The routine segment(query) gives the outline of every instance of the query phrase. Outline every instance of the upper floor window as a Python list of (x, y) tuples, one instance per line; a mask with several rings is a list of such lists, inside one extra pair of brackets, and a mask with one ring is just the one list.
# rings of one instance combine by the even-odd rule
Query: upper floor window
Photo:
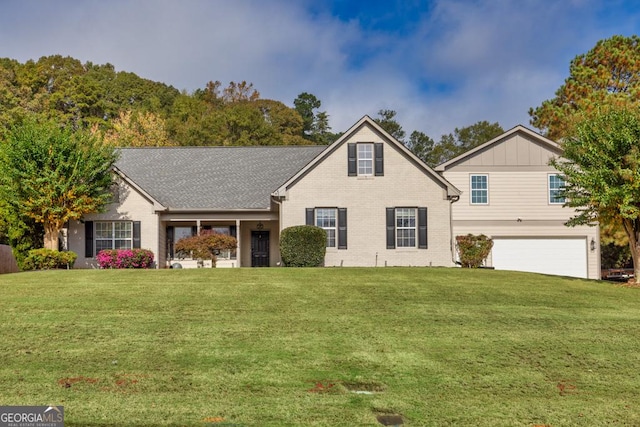
[(548, 185), (549, 197), (548, 199), (550, 204), (564, 204), (566, 200), (562, 193), (565, 186), (565, 182), (561, 175), (548, 175)]
[(384, 176), (384, 143), (362, 142), (360, 143), (347, 143), (348, 153), (348, 176), (363, 176), (367, 177), (374, 176)]
[(481, 175), (470, 175), (470, 204), (488, 204), (488, 175), (485, 174)]
[(373, 175), (373, 144), (367, 143), (362, 143), (357, 145), (357, 153), (358, 175), (361, 176), (369, 176)]

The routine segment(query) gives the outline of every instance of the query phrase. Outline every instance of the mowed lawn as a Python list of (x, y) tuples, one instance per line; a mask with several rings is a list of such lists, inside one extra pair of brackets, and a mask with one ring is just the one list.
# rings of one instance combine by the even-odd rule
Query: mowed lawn
[(434, 268), (351, 268), (295, 269), (274, 268), (135, 271), (61, 271), (22, 273), (0, 276), (0, 405), (64, 405), (66, 426), (151, 425), (202, 426), (374, 426), (400, 419), (404, 426), (640, 426), (640, 290), (610, 283), (512, 272)]

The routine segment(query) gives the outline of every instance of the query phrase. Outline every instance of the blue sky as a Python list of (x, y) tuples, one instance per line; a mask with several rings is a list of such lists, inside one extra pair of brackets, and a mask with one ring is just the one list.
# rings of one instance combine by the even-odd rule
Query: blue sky
[(365, 114), (375, 117), (380, 109), (393, 109), (407, 134), (418, 129), (438, 141), (443, 133), (484, 120), (500, 123), (506, 130), (520, 123), (529, 126), (528, 110), (550, 98), (568, 75), (569, 62), (577, 55), (589, 51), (598, 40), (620, 34), (627, 36), (640, 33), (640, 7), (635, 1), (613, 0), (382, 0), (359, 1), (337, 0), (56, 0), (0, 0), (0, 56), (25, 61), (56, 53), (99, 64), (112, 63), (118, 71), (127, 71), (191, 92), (212, 80), (252, 82), (263, 98), (275, 99), (290, 105), (300, 92), (310, 92), (322, 101), (321, 109), (328, 112), (333, 131), (344, 131)]

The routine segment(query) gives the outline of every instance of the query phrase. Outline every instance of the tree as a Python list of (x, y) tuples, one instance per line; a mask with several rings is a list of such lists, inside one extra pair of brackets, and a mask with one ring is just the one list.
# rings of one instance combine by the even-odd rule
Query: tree
[(566, 199), (566, 206), (577, 208), (577, 214), (568, 221), (567, 225), (593, 224), (597, 221), (621, 226), (627, 236), (636, 278), (640, 278), (640, 144), (640, 117), (637, 112), (626, 109), (605, 109), (590, 115), (576, 126), (575, 135), (565, 139), (563, 146), (563, 159), (556, 159), (551, 162), (565, 178), (565, 188), (563, 192)]
[(237, 241), (235, 237), (216, 232), (209, 230), (203, 230), (197, 235), (184, 238), (177, 241), (175, 245), (175, 250), (180, 254), (193, 257), (199, 259), (211, 259), (213, 268), (216, 266), (217, 254), (219, 251), (237, 249)]
[[(148, 112), (134, 112), (128, 110), (120, 112), (119, 117), (112, 122), (112, 128), (104, 133), (103, 140), (106, 144), (116, 147), (134, 147), (157, 146), (168, 146), (173, 144), (169, 139), (164, 120), (156, 114)], [(92, 131), (96, 130), (95, 126)]]
[(541, 106), (529, 110), (532, 125), (541, 130), (550, 138), (559, 141), (573, 134), (576, 124), (586, 114), (593, 114), (598, 107), (609, 106), (620, 108), (631, 108), (640, 106), (640, 37), (635, 35), (628, 37), (618, 35), (599, 41), (595, 47), (585, 54), (576, 56), (570, 63), (569, 76), (555, 94), (554, 98), (544, 101)]
[(318, 109), (321, 105), (321, 101), (319, 100), (313, 95), (303, 91), (294, 101), (294, 107), (301, 117), (303, 121), (303, 135), (306, 137), (310, 137), (312, 133), (316, 117), (314, 110)]
[(504, 129), (497, 122), (493, 123), (486, 121), (480, 121), (472, 125), (461, 128), (456, 128), (453, 133), (443, 135), (439, 143), (435, 145), (424, 160), (431, 166), (435, 166), (451, 159), (496, 137), (504, 133)]
[(397, 113), (394, 110), (382, 109), (378, 111), (378, 117), (373, 120), (379, 125), (387, 132), (396, 139), (404, 144), (404, 139), (406, 134), (401, 125), (397, 121), (395, 117)]
[(80, 219), (84, 214), (100, 211), (110, 200), (112, 181), (111, 169), (117, 157), (113, 148), (105, 146), (89, 133), (62, 128), (50, 121), (38, 122), (32, 117), (12, 129), (6, 141), (0, 145), (0, 199), (3, 205), (21, 217), (26, 217), (44, 225), (44, 246), (49, 249), (58, 249), (58, 236), (60, 231), (68, 221)]
[(320, 108), (322, 102), (311, 94), (303, 91), (294, 101), (294, 108), (301, 117), (303, 122), (302, 133), (303, 138), (323, 145), (327, 145), (336, 140), (336, 136), (330, 132), (331, 128), (329, 125), (329, 115), (323, 111), (313, 111)]
[(428, 159), (429, 153), (433, 150), (434, 144), (433, 139), (428, 136), (424, 133), (419, 131), (413, 131), (410, 136), (409, 140), (406, 144), (407, 148), (412, 151), (415, 155), (424, 161)]

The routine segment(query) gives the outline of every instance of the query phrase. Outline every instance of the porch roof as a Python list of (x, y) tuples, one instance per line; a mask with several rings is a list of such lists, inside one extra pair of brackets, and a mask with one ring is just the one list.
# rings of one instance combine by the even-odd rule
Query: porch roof
[(162, 147), (124, 148), (120, 150), (120, 159), (115, 163), (118, 170), (157, 201), (170, 210), (208, 210), (269, 209), (271, 205), (271, 193), (299, 171), (324, 150), (327, 146), (241, 146), (237, 147)]

